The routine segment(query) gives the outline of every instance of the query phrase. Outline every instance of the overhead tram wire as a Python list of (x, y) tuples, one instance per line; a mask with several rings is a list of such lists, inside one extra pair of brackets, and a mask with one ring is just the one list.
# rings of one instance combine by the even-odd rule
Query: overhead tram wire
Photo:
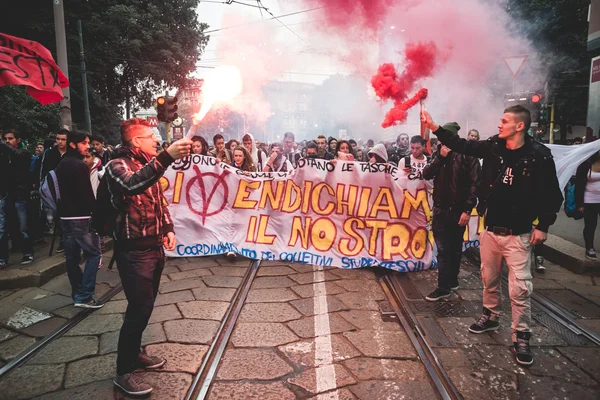
[(281, 24), (285, 27), (292, 33), (308, 45), (309, 43), (305, 40), (293, 30), (272, 13), (268, 8), (264, 6), (261, 0), (258, 0), (259, 4), (261, 4), (267, 13), (268, 13)]

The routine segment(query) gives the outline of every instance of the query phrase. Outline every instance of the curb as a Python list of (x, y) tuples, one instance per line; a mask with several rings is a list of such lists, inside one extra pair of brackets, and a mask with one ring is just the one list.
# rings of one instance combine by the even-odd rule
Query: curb
[[(38, 287), (42, 286), (54, 278), (66, 272), (66, 261), (64, 255), (61, 253), (26, 266), (0, 271), (0, 290), (21, 289), (31, 287)], [(113, 249), (113, 243), (112, 239), (105, 239), (104, 253)]]
[(542, 246), (542, 254), (544, 258), (567, 269), (576, 274), (589, 274), (600, 275), (600, 261), (596, 261), (590, 260), (585, 257), (585, 248), (561, 238), (555, 235), (547, 234), (547, 240)]

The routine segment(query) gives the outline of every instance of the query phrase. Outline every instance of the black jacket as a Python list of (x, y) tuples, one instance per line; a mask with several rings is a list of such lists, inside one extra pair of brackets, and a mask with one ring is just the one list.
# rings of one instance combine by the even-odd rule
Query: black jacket
[(593, 164), (596, 160), (596, 156), (594, 155), (579, 166), (576, 173), (575, 182), (575, 200), (577, 208), (584, 207), (584, 198), (585, 190), (587, 183), (587, 178)]
[(387, 149), (388, 155), (388, 162), (393, 164), (397, 166), (401, 159), (411, 155), (411, 152), (410, 147), (402, 148), (401, 148), (397, 146), (392, 146)]
[(31, 162), (31, 154), (27, 149), (19, 148), (15, 149), (3, 142), (0, 142), (0, 197), (10, 193), (18, 200), (26, 200), (30, 198), (30, 194), (33, 187), (33, 181), (29, 169)]
[(57, 146), (53, 146), (52, 148), (46, 149), (43, 154), (42, 161), (42, 165), (39, 178), (40, 184), (51, 170), (55, 170), (65, 154), (65, 153), (61, 155), (59, 150)]
[(471, 157), (452, 151), (445, 157), (440, 156), (438, 152), (434, 157), (433, 162), (426, 166), (423, 171), (423, 178), (427, 180), (434, 179), (434, 188), (433, 193), (434, 207), (440, 211), (457, 210), (470, 214), (472, 210), (477, 204), (476, 190), (479, 183), (481, 169), (478, 158)]
[(84, 217), (91, 216), (95, 206), (95, 197), (92, 189), (90, 177), (90, 171), (87, 165), (83, 162), (82, 157), (76, 150), (69, 149), (64, 156), (55, 170), (57, 177), (61, 198), (58, 209), (58, 213), (59, 217)]
[[(521, 205), (512, 210), (515, 219), (532, 223), (536, 218), (540, 219), (536, 229), (546, 232), (555, 221), (562, 202), (563, 198), (558, 182), (554, 161), (550, 150), (542, 144), (525, 135), (525, 142), (527, 155), (519, 161), (513, 169), (517, 199), (522, 199)], [(502, 156), (506, 149), (506, 142), (497, 135), (483, 141), (468, 141), (449, 131), (440, 126), (435, 133), (443, 144), (457, 152), (474, 157), (483, 158), (483, 165), (480, 183), (476, 194), (479, 200), (477, 208), (479, 215), (483, 216), (487, 208), (489, 197), (505, 169)]]

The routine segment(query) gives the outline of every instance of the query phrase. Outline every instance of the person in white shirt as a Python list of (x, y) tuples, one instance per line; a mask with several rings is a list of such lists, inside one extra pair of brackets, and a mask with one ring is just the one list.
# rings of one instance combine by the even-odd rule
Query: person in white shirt
[(97, 190), (101, 179), (104, 173), (104, 169), (102, 167), (102, 162), (99, 158), (94, 156), (92, 152), (89, 152), (83, 156), (83, 160), (89, 168), (90, 172), (90, 180), (92, 185), (92, 189), (95, 197), (97, 196)]
[(411, 138), (410, 145), (411, 154), (401, 159), (398, 166), (403, 169), (407, 173), (410, 180), (423, 180), (423, 169), (430, 163), (430, 159), (424, 154), (425, 146), (425, 140), (421, 136), (417, 135)]

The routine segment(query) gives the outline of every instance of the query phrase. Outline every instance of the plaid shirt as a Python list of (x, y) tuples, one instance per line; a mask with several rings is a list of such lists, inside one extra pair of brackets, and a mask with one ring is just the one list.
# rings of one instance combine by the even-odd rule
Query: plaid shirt
[(122, 147), (118, 157), (112, 160), (106, 165), (106, 172), (112, 203), (119, 211), (116, 222), (116, 238), (119, 243), (130, 243), (129, 247), (142, 248), (150, 246), (161, 246), (163, 236), (174, 231), (173, 224), (159, 180), (163, 175), (167, 168), (174, 160), (167, 152), (163, 152), (151, 159), (145, 154), (136, 149)]

